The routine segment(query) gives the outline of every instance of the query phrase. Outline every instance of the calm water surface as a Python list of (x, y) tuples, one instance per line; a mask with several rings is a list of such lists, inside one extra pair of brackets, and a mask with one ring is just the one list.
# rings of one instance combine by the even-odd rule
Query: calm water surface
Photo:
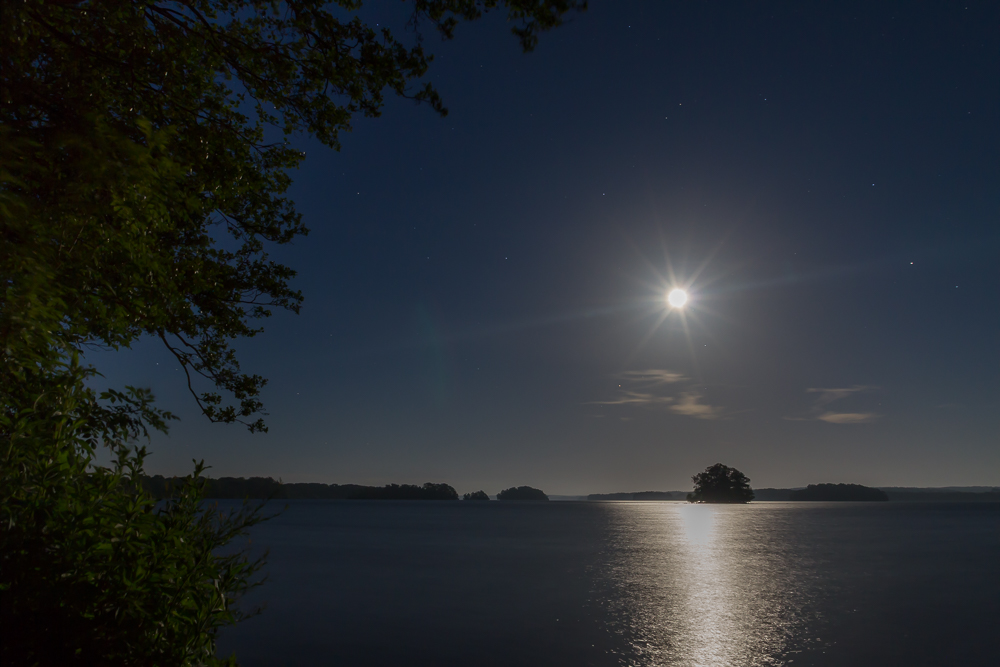
[(743, 506), (710, 506), (668, 502), (581, 502), (513, 503), (349, 501), (292, 501), (282, 516), (254, 529), (254, 545), (270, 548), (268, 583), (247, 601), (268, 604), (264, 613), (223, 634), (219, 646), (224, 655), (235, 650), (243, 665), (795, 665), (1000, 665), (1000, 504), (807, 503), (755, 503)]

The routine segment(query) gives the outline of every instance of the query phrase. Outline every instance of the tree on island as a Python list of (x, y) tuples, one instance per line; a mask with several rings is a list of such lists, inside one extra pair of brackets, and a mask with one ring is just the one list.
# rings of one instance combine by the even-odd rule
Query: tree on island
[[(423, 102), (444, 115), (442, 99), (424, 78), (431, 60), (418, 33), (409, 47), (383, 27), (365, 24), (355, 13), (363, 3), (344, 0), (104, 2), (21, 0), (0, 7), (0, 284), (0, 626), (0, 664), (232, 664), (216, 656), (217, 631), (243, 615), (233, 603), (252, 583), (261, 562), (225, 546), (262, 519), (253, 507), (220, 516), (203, 505), (202, 464), (159, 505), (143, 487), (145, 449), (136, 443), (153, 431), (165, 432), (173, 415), (156, 407), (150, 389), (134, 388), (95, 390), (100, 373), (83, 358), (88, 349), (128, 349), (142, 338), (159, 339), (173, 356), (204, 416), (219, 423), (243, 422), (251, 431), (266, 431), (260, 394), (266, 379), (241, 369), (232, 342), (257, 335), (274, 309), (298, 312), (303, 296), (289, 284), (296, 273), (268, 253), (308, 232), (286, 191), (304, 154), (291, 142), (307, 134), (333, 149), (356, 115), (379, 117), (386, 93)], [(503, 7), (524, 51), (532, 50), (539, 33), (561, 24), (566, 13), (586, 3), (576, 0), (413, 0), (411, 28), (425, 25), (450, 39), (458, 23)], [(426, 493), (451, 493), (436, 486)]]
[(549, 501), (548, 497), (542, 490), (527, 486), (522, 486), (518, 487), (512, 487), (499, 492), (497, 495), (497, 500), (510, 501)]
[(462, 500), (483, 501), (489, 501), (490, 499), (488, 495), (484, 491), (480, 490), (473, 493), (465, 493)]
[(695, 490), (687, 496), (688, 502), (697, 503), (747, 503), (754, 499), (754, 494), (749, 485), (750, 479), (737, 469), (718, 463), (709, 467), (703, 472), (691, 477), (695, 484)]

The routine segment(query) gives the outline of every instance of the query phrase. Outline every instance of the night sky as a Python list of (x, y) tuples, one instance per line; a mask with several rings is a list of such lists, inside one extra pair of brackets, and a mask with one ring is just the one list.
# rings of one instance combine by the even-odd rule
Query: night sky
[[(461, 492), (529, 484), (552, 494), (691, 489), (690, 476), (717, 462), (740, 468), (757, 488), (827, 482), (917, 486), (1000, 485), (1000, 4), (994, 2), (636, 3), (597, 1), (569, 24), (543, 35), (536, 51), (525, 56), (500, 15), (459, 27), (455, 40), (442, 43), (428, 25), (425, 45), (437, 55), (429, 74), (451, 112), (445, 119), (406, 100), (391, 100), (380, 119), (359, 119), (338, 153), (303, 139), (308, 156), (291, 192), (312, 233), (274, 254), (300, 272), (293, 284), (307, 297), (301, 315), (275, 314), (260, 337), (237, 344), (244, 369), (271, 379), (263, 394), (270, 433), (252, 435), (239, 425), (212, 425), (199, 414), (170, 355), (152, 340), (120, 355), (93, 355), (111, 387), (127, 383), (152, 387), (162, 406), (181, 415), (168, 437), (153, 437), (150, 473), (187, 474), (193, 458), (205, 458), (213, 476), (270, 476), (286, 480), (366, 484), (448, 482)], [(395, 2), (386, 15), (366, 9), (365, 20), (399, 25), (407, 18)], [(687, 307), (670, 310), (664, 297), (675, 286), (690, 291)]]

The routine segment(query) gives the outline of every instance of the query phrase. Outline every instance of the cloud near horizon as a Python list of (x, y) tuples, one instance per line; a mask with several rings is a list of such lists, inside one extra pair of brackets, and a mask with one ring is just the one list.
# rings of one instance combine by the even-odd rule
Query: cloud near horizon
[(612, 405), (634, 405), (653, 408), (664, 407), (675, 414), (709, 420), (722, 418), (723, 408), (702, 403), (703, 394), (696, 391), (682, 391), (679, 396), (668, 393), (674, 391), (672, 385), (691, 383), (691, 379), (684, 375), (667, 369), (649, 369), (619, 373), (615, 378), (620, 380), (618, 396), (609, 400), (593, 401), (587, 403), (605, 406)]
[(790, 417), (785, 419), (798, 421), (803, 420), (809, 421), (817, 420), (832, 424), (860, 424), (875, 421), (881, 415), (871, 412), (835, 412), (826, 408), (830, 404), (849, 397), (857, 393), (876, 388), (868, 385), (855, 385), (851, 387), (837, 388), (807, 388), (805, 393), (815, 393), (819, 394), (811, 410), (812, 416), (805, 418), (798, 418)]
[(874, 413), (842, 413), (826, 412), (815, 418), (828, 423), (837, 424), (855, 424), (871, 422), (878, 418), (878, 415)]
[(664, 369), (649, 369), (640, 371), (626, 371), (616, 376), (624, 382), (628, 382), (636, 386), (655, 386), (688, 381), (690, 379), (680, 373)]
[(684, 392), (678, 402), (668, 408), (672, 412), (700, 419), (717, 419), (721, 418), (722, 408), (701, 403), (698, 402), (703, 398), (702, 394), (695, 392)]
[(675, 398), (668, 396), (659, 396), (652, 394), (625, 390), (619, 397), (614, 399), (601, 401), (593, 401), (589, 404), (612, 405), (625, 405), (629, 404), (642, 405), (668, 404), (674, 402)]

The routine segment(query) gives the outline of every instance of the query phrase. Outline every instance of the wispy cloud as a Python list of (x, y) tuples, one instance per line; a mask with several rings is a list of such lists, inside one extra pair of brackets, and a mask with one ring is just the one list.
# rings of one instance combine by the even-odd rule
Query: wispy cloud
[(700, 419), (718, 419), (722, 417), (722, 408), (701, 403), (703, 395), (695, 391), (686, 390), (678, 392), (680, 386), (691, 384), (691, 379), (681, 373), (665, 369), (648, 369), (623, 372), (614, 377), (619, 381), (616, 397), (605, 400), (589, 402), (603, 406), (614, 405), (630, 405), (651, 408), (665, 408), (673, 413)]
[(871, 422), (877, 419), (880, 415), (872, 412), (840, 412), (831, 410), (828, 406), (833, 403), (875, 388), (868, 385), (855, 385), (850, 387), (832, 388), (807, 388), (806, 393), (819, 394), (810, 410), (811, 415), (807, 417), (787, 417), (786, 419), (797, 421), (808, 421), (817, 420), (833, 424), (858, 424)]
[(871, 422), (878, 418), (878, 415), (874, 413), (844, 413), (826, 412), (815, 418), (828, 423), (837, 424), (855, 424)]
[(684, 382), (689, 379), (683, 374), (664, 369), (646, 369), (648, 370), (627, 371), (620, 374), (616, 377), (624, 382), (628, 382), (633, 386), (654, 386)]
[(704, 397), (696, 392), (684, 392), (679, 400), (668, 408), (672, 412), (700, 419), (712, 420), (721, 418), (722, 414), (722, 408), (705, 404), (698, 402)]
[(640, 405), (652, 405), (672, 403), (675, 399), (669, 396), (660, 396), (655, 394), (623, 390), (620, 395), (613, 399), (600, 401), (593, 401), (592, 404), (609, 405), (625, 405), (629, 404)]

